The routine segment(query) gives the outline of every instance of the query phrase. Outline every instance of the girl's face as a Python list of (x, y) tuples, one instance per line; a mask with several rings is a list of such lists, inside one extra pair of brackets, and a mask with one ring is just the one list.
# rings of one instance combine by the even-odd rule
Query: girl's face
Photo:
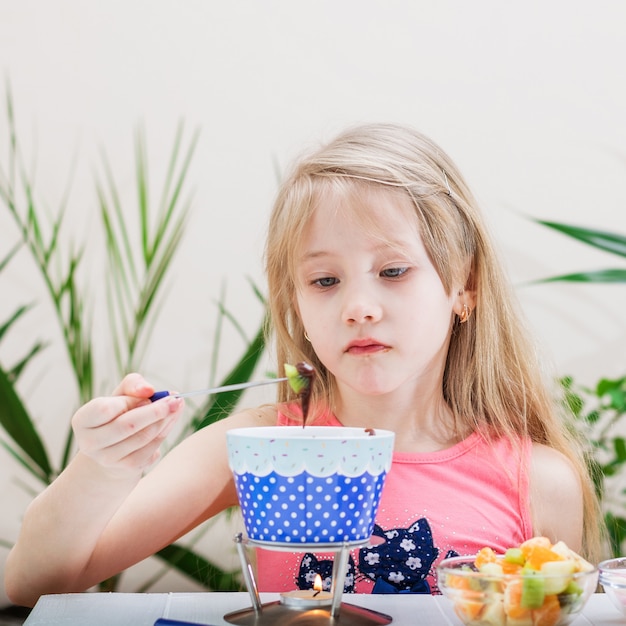
[(373, 186), (359, 185), (355, 193), (323, 194), (305, 231), (297, 264), (296, 303), (304, 326), (318, 357), (335, 377), (340, 391), (347, 387), (361, 394), (376, 395), (391, 393), (399, 387), (416, 390), (427, 381), (436, 382), (440, 390), (453, 316), (462, 312), (463, 298), (457, 294), (462, 284), (447, 294), (422, 242), (413, 206), (409, 197), (402, 192)]

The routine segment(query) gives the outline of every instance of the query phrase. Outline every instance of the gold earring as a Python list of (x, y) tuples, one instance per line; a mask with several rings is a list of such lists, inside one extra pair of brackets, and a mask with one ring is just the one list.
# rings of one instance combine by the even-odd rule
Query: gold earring
[(305, 339), (310, 343), (311, 343), (311, 340), (306, 331), (305, 329), (304, 335)]
[(463, 305), (463, 310), (461, 314), (459, 315), (459, 319), (460, 323), (464, 323), (468, 320), (471, 315), (471, 311), (469, 307), (465, 302)]

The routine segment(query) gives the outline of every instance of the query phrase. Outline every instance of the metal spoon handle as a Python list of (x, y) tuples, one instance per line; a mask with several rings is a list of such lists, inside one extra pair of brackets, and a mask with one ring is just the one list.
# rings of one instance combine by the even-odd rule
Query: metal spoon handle
[(281, 378), (277, 378), (258, 381), (253, 381), (233, 384), (181, 393), (172, 394), (168, 391), (164, 390), (155, 392), (150, 398), (152, 402), (171, 395), (175, 397), (182, 398), (203, 394), (208, 395), (219, 393), (244, 389), (254, 387), (267, 385), (287, 381), (287, 377), (283, 377)]

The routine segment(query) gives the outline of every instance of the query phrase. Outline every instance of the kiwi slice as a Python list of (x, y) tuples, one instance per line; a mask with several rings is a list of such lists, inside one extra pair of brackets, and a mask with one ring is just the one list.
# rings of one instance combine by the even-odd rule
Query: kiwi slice
[(284, 364), (284, 368), (285, 374), (292, 389), (298, 396), (301, 403), (303, 422), (303, 427), (305, 426), (308, 415), (312, 383), (315, 373), (315, 368), (310, 364), (303, 362), (298, 362), (295, 366), (290, 364)]
[(525, 563), (525, 558), (523, 553), (520, 548), (510, 548), (505, 551), (504, 560), (509, 563), (516, 564), (523, 566)]
[(523, 608), (530, 609), (537, 609), (543, 606), (545, 595), (545, 586), (543, 577), (539, 575), (526, 574), (523, 576), (522, 591), (520, 603)]

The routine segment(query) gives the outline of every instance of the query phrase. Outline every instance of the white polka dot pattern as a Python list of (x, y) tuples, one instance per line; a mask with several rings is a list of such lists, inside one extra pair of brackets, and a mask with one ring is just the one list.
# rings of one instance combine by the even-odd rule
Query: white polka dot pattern
[(242, 475), (235, 474), (235, 482), (248, 538), (256, 541), (284, 543), (322, 543), (355, 542), (367, 540), (372, 532), (386, 473), (373, 476), (367, 473), (357, 477), (349, 477), (336, 474), (328, 477), (316, 477), (304, 472), (297, 476), (281, 476), (273, 472), (262, 477), (247, 473)]

